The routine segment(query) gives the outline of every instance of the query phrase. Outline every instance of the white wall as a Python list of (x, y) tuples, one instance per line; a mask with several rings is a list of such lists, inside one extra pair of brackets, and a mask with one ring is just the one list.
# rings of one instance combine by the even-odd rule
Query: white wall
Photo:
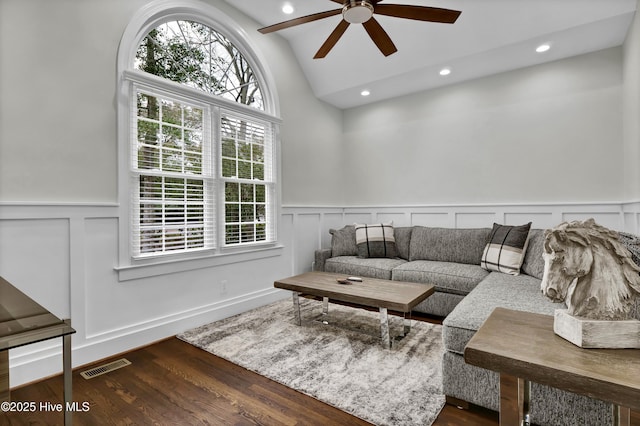
[(505, 73), (402, 97), (345, 111), (344, 156), (351, 161), (345, 169), (347, 205), (476, 203), (620, 201), (623, 196), (623, 176), (621, 164), (623, 152), (622, 127), (622, 49), (613, 48), (607, 50)]
[[(0, 200), (50, 202), (116, 202), (116, 86), (115, 64), (119, 42), (131, 16), (150, 0), (79, 1), (75, 0), (1, 0), (0, 5), (0, 140)], [(241, 25), (252, 42), (268, 62), (276, 83), (284, 124), (281, 129), (282, 144), (284, 201), (333, 203), (342, 180), (338, 173), (327, 173), (327, 164), (335, 164), (341, 149), (341, 111), (315, 98), (287, 43), (277, 35), (262, 35), (257, 32), (258, 25), (222, 0), (208, 0), (215, 6)]]
[[(251, 255), (221, 257), (192, 270), (135, 278), (136, 271), (118, 271), (118, 222), (121, 211), (117, 203), (116, 62), (119, 42), (130, 19), (149, 0), (0, 0), (0, 274), (60, 317), (70, 317), (77, 332), (73, 337), (73, 365), (80, 365), (160, 339), (197, 325), (234, 314), (287, 295), (273, 289), (273, 280), (293, 274), (295, 258), (291, 243), (293, 220), (285, 215), (279, 225), (282, 247)], [(221, 0), (207, 0), (213, 6), (240, 24), (263, 58), (275, 82), (282, 120), (281, 140), (283, 198), (333, 205), (342, 178), (337, 172), (325, 176), (325, 165), (341, 153), (342, 112), (316, 99), (288, 45), (278, 35), (264, 36), (257, 32), (258, 25)], [(60, 371), (60, 342), (48, 342), (10, 351), (11, 385), (15, 386)]]
[[(115, 269), (118, 259), (118, 229), (115, 86), (115, 63), (119, 40), (131, 16), (149, 0), (0, 0), (0, 274), (62, 317), (71, 317), (75, 328), (73, 362), (77, 366), (282, 297), (272, 289), (273, 279), (310, 269), (315, 248), (328, 246), (328, 229), (356, 221), (392, 219), (397, 223), (442, 226), (489, 226), (492, 221), (513, 223), (534, 219), (534, 226), (549, 226), (563, 220), (594, 216), (605, 225), (639, 232), (640, 203), (621, 204), (622, 190), (622, 67), (621, 48), (426, 92), (344, 112), (315, 99), (287, 44), (278, 35), (262, 36), (255, 31), (258, 25), (221, 0), (207, 1), (242, 25), (267, 62), (277, 86), (281, 110), (283, 213), (279, 224), (283, 247), (238, 263), (229, 262), (184, 272), (122, 280)], [(50, 342), (11, 351), (11, 382), (13, 386), (60, 371), (60, 343)], [(492, 164), (507, 153), (525, 160), (507, 169), (504, 188), (496, 182), (502, 175)], [(580, 165), (591, 165), (601, 159), (597, 174), (574, 173)], [(561, 162), (553, 156), (560, 153), (568, 157), (578, 155), (578, 161)]]
[(624, 155), (625, 177), (625, 195), (628, 199), (639, 201), (640, 197), (640, 1), (638, 1), (637, 11), (624, 45), (624, 93), (623, 97), (624, 107)]

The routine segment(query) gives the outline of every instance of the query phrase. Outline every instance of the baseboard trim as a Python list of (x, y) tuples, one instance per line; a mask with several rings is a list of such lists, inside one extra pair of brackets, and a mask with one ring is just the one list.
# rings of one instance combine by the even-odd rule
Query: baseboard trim
[[(270, 288), (264, 290), (253, 292), (209, 305), (156, 319), (134, 326), (92, 335), (81, 345), (72, 347), (72, 362), (74, 368), (138, 348), (175, 335), (189, 329), (228, 317), (288, 297), (287, 291)], [(10, 387), (13, 388), (62, 373), (62, 358), (61, 343), (53, 341), (45, 347), (38, 347), (31, 351), (23, 349), (17, 354), (10, 357), (9, 363), (10, 371)]]

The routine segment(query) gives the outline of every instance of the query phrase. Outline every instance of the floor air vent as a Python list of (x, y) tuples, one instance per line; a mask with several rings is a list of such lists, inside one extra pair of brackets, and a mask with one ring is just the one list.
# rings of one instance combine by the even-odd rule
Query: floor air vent
[(123, 358), (85, 371), (80, 373), (82, 377), (86, 379), (90, 379), (115, 370), (126, 366), (131, 365), (131, 362)]

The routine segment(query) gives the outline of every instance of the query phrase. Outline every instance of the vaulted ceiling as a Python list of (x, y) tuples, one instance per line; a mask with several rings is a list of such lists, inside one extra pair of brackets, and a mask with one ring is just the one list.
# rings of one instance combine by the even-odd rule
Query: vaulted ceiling
[[(317, 97), (340, 108), (347, 108), (409, 93), (621, 45), (624, 41), (636, 8), (637, 0), (384, 0), (385, 4), (408, 4), (453, 9), (463, 11), (455, 24), (423, 22), (380, 15), (374, 15), (396, 45), (398, 51), (387, 57), (383, 56), (360, 24), (352, 24), (325, 59), (313, 59), (314, 55), (343, 17), (338, 15), (260, 36), (265, 37), (284, 37), (290, 44)], [(299, 17), (342, 7), (331, 0), (225, 0), (264, 26)], [(547, 52), (537, 54), (536, 47), (545, 42), (551, 46)], [(286, 4), (293, 6), (294, 12), (287, 16), (281, 9)], [(449, 68), (452, 72), (446, 76), (439, 75), (442, 68)], [(369, 90), (370, 96), (360, 96), (363, 90)]]

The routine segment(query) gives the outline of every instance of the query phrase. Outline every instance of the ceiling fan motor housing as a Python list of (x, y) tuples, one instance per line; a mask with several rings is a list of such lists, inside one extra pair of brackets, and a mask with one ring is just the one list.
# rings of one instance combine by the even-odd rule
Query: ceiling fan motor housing
[(374, 7), (373, 3), (369, 0), (347, 0), (344, 5), (342, 11), (343, 19), (348, 22), (352, 24), (360, 24), (365, 22), (369, 20), (372, 16), (374, 12)]

